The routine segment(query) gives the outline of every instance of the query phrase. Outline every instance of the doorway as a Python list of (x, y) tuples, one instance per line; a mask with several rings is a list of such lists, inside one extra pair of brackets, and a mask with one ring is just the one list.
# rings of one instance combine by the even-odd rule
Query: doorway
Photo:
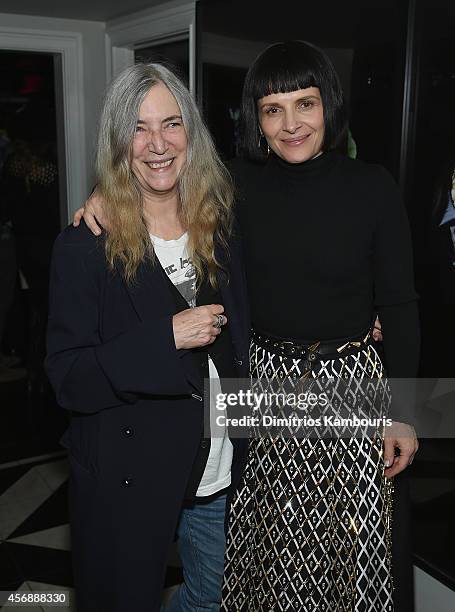
[(189, 41), (187, 36), (183, 36), (176, 39), (174, 38), (158, 41), (134, 48), (134, 58), (135, 62), (155, 62), (163, 64), (177, 74), (185, 83), (189, 88), (190, 57), (189, 59)]
[(59, 55), (54, 53), (0, 50), (0, 344), (0, 402), (4, 408), (1, 414), (0, 452), (4, 461), (58, 449), (58, 439), (62, 424), (55, 419), (54, 400), (45, 376), (43, 366), (48, 303), (48, 274), (53, 243), (62, 225), (66, 223), (65, 171), (62, 89), (62, 75)]

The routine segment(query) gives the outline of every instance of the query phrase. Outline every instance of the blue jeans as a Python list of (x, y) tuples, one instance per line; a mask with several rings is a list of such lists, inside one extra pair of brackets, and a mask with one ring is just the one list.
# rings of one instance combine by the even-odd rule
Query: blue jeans
[(177, 531), (178, 540), (177, 544), (183, 567), (184, 582), (174, 594), (164, 612), (200, 612), (205, 611), (218, 612), (220, 608), (222, 579), (224, 566), (225, 538), (224, 526), (226, 499), (226, 495), (222, 495), (207, 503), (199, 503), (190, 508), (182, 510)]

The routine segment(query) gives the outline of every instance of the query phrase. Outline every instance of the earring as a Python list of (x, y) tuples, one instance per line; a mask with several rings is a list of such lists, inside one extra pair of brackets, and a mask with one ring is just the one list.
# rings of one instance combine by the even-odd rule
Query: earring
[(262, 149), (262, 138), (263, 140), (263, 137), (267, 144), (267, 156), (269, 156), (270, 152), (270, 148), (267, 140), (262, 132), (261, 128), (259, 128), (259, 132), (260, 134), (258, 144), (258, 148)]

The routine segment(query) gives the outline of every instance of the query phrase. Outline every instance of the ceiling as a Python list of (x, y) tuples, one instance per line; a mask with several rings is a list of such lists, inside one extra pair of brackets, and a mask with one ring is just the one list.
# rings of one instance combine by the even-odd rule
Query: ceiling
[(168, 0), (0, 0), (0, 13), (9, 13), (35, 15), (47, 17), (75, 19), (99, 21), (107, 21), (114, 18), (158, 5)]

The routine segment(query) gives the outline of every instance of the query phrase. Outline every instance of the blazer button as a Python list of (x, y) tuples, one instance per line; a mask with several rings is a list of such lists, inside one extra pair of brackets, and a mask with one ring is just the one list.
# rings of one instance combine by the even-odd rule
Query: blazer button
[(208, 447), (208, 442), (207, 440), (203, 440), (201, 443), (201, 448), (205, 448), (204, 449)]
[(240, 366), (243, 365), (243, 361), (240, 359), (235, 358), (235, 360), (234, 360), (236, 364)]
[(129, 437), (133, 435), (133, 429), (131, 427), (128, 427), (124, 428), (123, 432), (125, 436)]
[(191, 396), (193, 399), (197, 399), (198, 401), (202, 401), (203, 399), (200, 395), (196, 394), (191, 394)]
[(129, 487), (132, 486), (133, 482), (133, 480), (131, 476), (127, 476), (129, 477), (125, 477), (122, 481), (122, 485), (125, 487)]

